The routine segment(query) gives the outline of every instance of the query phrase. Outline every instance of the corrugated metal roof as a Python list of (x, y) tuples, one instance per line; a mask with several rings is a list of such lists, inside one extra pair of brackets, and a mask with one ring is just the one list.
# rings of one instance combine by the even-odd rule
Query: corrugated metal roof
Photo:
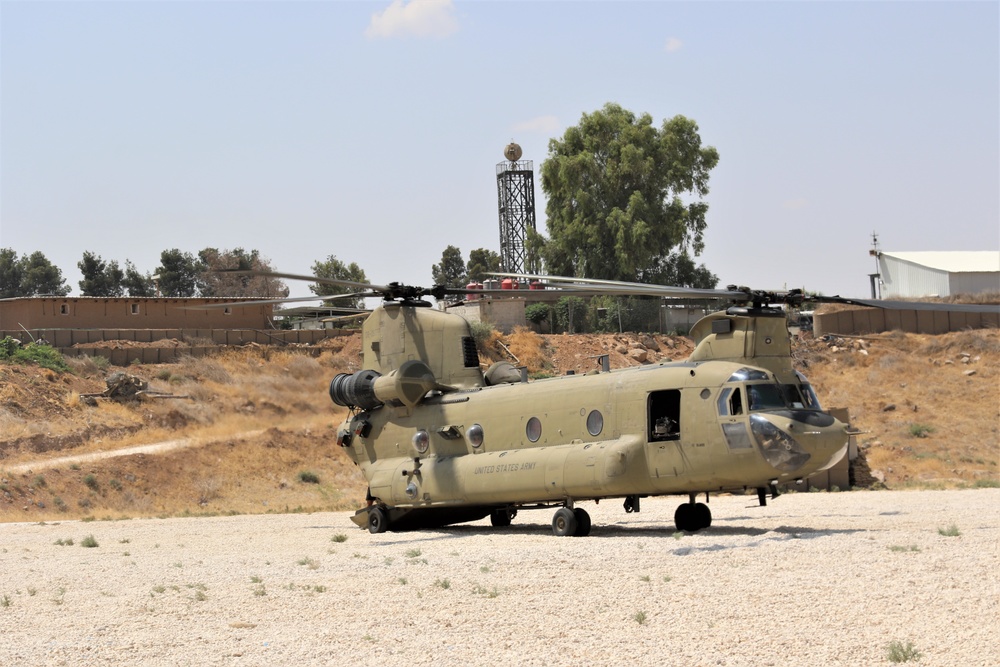
[(922, 252), (881, 252), (882, 255), (903, 261), (951, 273), (978, 272), (1000, 272), (1000, 251), (926, 251)]

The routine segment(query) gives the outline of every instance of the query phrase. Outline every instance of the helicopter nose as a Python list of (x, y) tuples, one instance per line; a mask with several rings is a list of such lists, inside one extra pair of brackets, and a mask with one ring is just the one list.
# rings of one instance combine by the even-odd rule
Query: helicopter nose
[(789, 473), (799, 470), (809, 461), (812, 456), (795, 438), (771, 421), (767, 415), (761, 414), (751, 414), (750, 419), (751, 430), (759, 447), (761, 453), (769, 464), (779, 471)]
[(765, 413), (751, 415), (751, 428), (762, 454), (767, 462), (781, 472), (798, 472), (808, 474), (829, 468), (842, 458), (848, 443), (847, 426), (827, 413), (812, 411), (779, 411), (771, 414)]

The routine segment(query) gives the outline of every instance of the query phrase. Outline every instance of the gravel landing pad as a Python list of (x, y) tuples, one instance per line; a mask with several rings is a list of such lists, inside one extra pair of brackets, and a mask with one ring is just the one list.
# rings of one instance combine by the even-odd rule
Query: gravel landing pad
[(0, 665), (541, 665), (886, 665), (889, 643), (911, 644), (921, 655), (918, 665), (1000, 665), (1000, 488), (962, 491), (791, 493), (758, 508), (755, 496), (712, 497), (713, 527), (696, 534), (674, 535), (672, 517), (680, 498), (643, 499), (641, 513), (625, 514), (620, 501), (581, 504), (592, 516), (594, 528), (589, 538), (553, 537), (550, 524), (553, 510), (523, 511), (509, 528), (494, 529), (485, 521), (433, 531), (372, 535), (355, 527), (345, 513), (16, 524), (0, 524)]

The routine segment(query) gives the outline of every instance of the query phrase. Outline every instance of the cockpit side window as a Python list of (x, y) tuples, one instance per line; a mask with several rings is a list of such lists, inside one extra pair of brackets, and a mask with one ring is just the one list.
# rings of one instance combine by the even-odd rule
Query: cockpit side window
[(802, 408), (805, 406), (805, 402), (799, 390), (798, 386), (791, 384), (786, 384), (781, 386), (785, 396), (787, 405), (793, 408)]
[(717, 401), (717, 409), (720, 416), (727, 416), (730, 414), (729, 409), (729, 397), (732, 392), (732, 388), (727, 387), (722, 390)]
[(733, 391), (733, 395), (729, 402), (730, 414), (733, 415), (742, 415), (743, 413), (742, 397), (740, 388), (736, 387)]

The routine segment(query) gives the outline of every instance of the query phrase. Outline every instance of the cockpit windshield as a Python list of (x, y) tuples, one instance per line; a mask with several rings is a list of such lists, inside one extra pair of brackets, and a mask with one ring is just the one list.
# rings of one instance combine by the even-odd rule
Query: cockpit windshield
[(766, 384), (748, 384), (747, 389), (750, 411), (774, 409), (783, 409), (787, 407), (785, 396), (780, 385), (768, 383)]
[(750, 411), (755, 411), (777, 409), (803, 409), (822, 410), (821, 406), (811, 386), (802, 375), (797, 373), (800, 384), (755, 383), (746, 385), (746, 390)]

